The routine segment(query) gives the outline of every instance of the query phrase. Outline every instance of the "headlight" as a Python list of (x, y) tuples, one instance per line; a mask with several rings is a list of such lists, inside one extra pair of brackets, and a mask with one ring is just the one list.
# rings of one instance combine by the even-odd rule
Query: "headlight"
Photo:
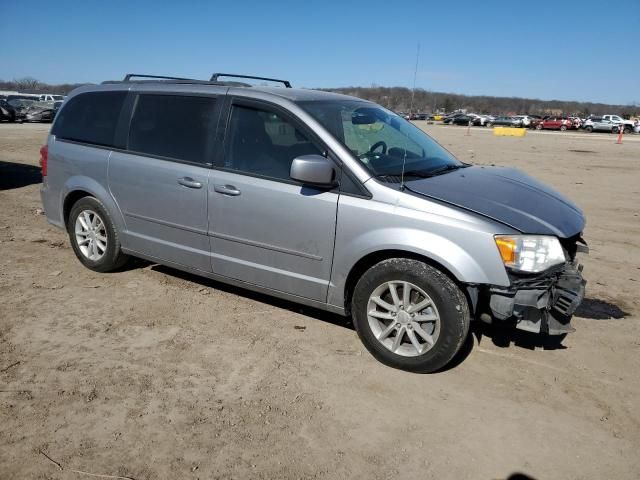
[(514, 270), (518, 271), (534, 273), (543, 271), (555, 265), (564, 263), (566, 259), (563, 249), (558, 239), (552, 236), (528, 235), (496, 235), (495, 241), (505, 266)]

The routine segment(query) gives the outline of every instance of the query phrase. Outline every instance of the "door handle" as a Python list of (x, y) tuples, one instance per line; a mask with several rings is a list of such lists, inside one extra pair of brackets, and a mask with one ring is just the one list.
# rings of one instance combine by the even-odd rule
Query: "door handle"
[(215, 192), (230, 196), (237, 196), (241, 194), (241, 191), (236, 188), (235, 186), (231, 185), (215, 185), (214, 188)]
[(189, 177), (183, 177), (178, 179), (179, 184), (189, 188), (193, 188), (198, 189), (202, 188), (202, 183), (194, 180), (193, 178)]

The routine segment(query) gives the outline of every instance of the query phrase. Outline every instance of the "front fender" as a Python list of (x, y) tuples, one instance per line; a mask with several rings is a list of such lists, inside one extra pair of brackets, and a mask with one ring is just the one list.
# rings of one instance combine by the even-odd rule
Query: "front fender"
[(441, 266), (453, 275), (460, 283), (509, 286), (510, 282), (494, 239), (494, 226), (478, 216), (434, 204), (430, 212), (413, 210), (383, 203), (344, 198), (339, 207), (332, 274), (327, 299), (330, 305), (344, 306), (346, 282), (352, 269), (364, 258), (375, 253), (389, 251), (400, 251), (424, 257)]

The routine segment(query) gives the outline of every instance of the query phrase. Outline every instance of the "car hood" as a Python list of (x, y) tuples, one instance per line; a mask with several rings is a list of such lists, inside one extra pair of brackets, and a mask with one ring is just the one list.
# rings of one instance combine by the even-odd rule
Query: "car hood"
[(585, 222), (584, 214), (576, 205), (559, 193), (542, 183), (516, 169), (502, 167), (472, 166), (433, 177), (405, 182), (406, 191), (415, 195), (435, 199), (485, 216), (527, 234), (549, 234), (564, 238), (571, 237), (582, 232)]

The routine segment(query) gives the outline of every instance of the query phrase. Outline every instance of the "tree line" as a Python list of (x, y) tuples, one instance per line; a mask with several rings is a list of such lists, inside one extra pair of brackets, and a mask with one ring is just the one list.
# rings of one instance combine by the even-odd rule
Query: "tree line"
[(591, 114), (600, 114), (615, 113), (627, 117), (640, 116), (640, 105), (619, 105), (599, 103), (556, 100), (545, 100), (515, 97), (475, 96), (430, 91), (422, 89), (413, 90), (403, 87), (390, 87), (372, 86), (370, 87), (350, 87), (326, 89), (322, 90), (335, 92), (354, 96), (375, 102), (397, 112), (428, 113), (444, 112), (448, 113), (458, 109), (465, 109), (469, 112), (481, 114), (533, 114), (544, 115), (551, 114), (556, 115), (563, 114), (570, 115), (587, 116)]
[(34, 78), (30, 77), (23, 78), (8, 81), (0, 80), (0, 90), (15, 91), (22, 93), (46, 93), (66, 95), (74, 89), (85, 84), (80, 83), (72, 84), (71, 83), (54, 85), (41, 82)]
[[(515, 97), (475, 96), (430, 91), (422, 89), (413, 90), (403, 87), (384, 87), (375, 85), (370, 87), (349, 87), (326, 89), (320, 89), (354, 96), (375, 102), (397, 112), (429, 113), (448, 112), (461, 109), (480, 114), (562, 114), (584, 116), (595, 114), (617, 113), (627, 118), (640, 115), (640, 104), (620, 105), (586, 102), (555, 100), (545, 100)], [(24, 93), (50, 93), (66, 95), (74, 89), (85, 84), (48, 84), (30, 77), (6, 81), (0, 80), (0, 90), (18, 91)]]

